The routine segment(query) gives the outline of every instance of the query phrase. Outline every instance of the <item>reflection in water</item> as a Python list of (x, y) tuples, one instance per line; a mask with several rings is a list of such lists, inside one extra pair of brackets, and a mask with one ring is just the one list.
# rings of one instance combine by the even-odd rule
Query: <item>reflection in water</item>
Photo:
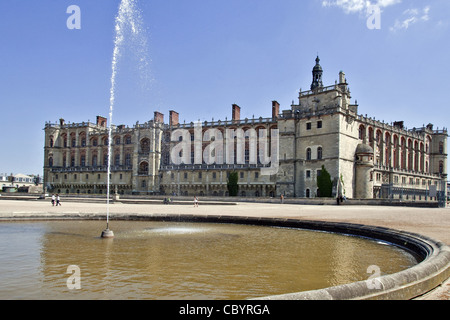
[[(102, 228), (102, 221), (59, 221), (33, 223), (0, 223), (0, 254), (2, 261), (0, 268), (0, 299), (238, 299), (242, 299), (316, 289), (368, 279), (367, 268), (371, 265), (378, 265), (383, 274), (394, 273), (414, 265), (416, 261), (411, 255), (397, 248), (354, 237), (291, 229), (231, 225), (151, 222), (114, 222), (115, 239), (100, 239), (97, 231)], [(69, 265), (79, 266), (81, 273), (81, 290), (68, 290), (66, 283), (69, 276), (66, 272)]]

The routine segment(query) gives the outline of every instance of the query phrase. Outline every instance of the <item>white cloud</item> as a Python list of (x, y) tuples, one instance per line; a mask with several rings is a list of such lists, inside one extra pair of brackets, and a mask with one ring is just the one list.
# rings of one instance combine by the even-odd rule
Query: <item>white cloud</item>
[(418, 8), (408, 9), (403, 12), (403, 17), (400, 21), (398, 18), (395, 22), (394, 26), (390, 27), (390, 31), (406, 30), (412, 25), (422, 21), (427, 21), (430, 19), (429, 14), (430, 10), (430, 6), (427, 6), (421, 10), (417, 9)]
[(344, 0), (322, 0), (322, 7), (338, 7), (344, 10), (344, 12), (348, 14), (353, 13), (362, 13), (367, 14), (368, 10), (371, 6), (377, 6), (381, 9), (400, 3), (403, 0)]

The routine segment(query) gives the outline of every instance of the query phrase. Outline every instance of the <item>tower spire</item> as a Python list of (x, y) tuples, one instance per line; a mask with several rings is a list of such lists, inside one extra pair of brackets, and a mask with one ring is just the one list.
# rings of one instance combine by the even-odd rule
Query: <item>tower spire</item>
[(320, 64), (320, 59), (318, 55), (317, 56), (316, 60), (316, 64), (314, 67), (312, 72), (313, 74), (313, 80), (311, 86), (311, 90), (314, 90), (319, 88), (323, 88), (323, 84), (322, 80), (323, 70)]

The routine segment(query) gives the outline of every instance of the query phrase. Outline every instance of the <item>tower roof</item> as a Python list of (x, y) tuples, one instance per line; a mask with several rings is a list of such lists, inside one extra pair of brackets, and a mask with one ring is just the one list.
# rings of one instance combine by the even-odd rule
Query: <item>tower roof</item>
[(320, 59), (318, 55), (316, 59), (316, 64), (313, 69), (312, 72), (313, 76), (313, 80), (311, 86), (311, 90), (320, 89), (318, 88), (323, 88), (323, 84), (322, 79), (323, 70), (320, 64)]
[(316, 65), (314, 66), (313, 71), (323, 71), (323, 70), (320, 64), (320, 59), (318, 55), (316, 59), (315, 62), (316, 60)]
[(356, 154), (373, 154), (374, 152), (371, 146), (368, 145), (364, 143), (360, 143), (357, 147), (356, 150)]

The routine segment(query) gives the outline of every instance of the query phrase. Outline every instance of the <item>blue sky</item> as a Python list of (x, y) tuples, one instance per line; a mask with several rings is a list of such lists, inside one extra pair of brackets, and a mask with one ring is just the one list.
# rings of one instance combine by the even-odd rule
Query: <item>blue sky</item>
[[(299, 88), (309, 89), (315, 56), (319, 53), (324, 71), (324, 85), (334, 84), (340, 70), (345, 71), (354, 100), (358, 100), (360, 113), (388, 122), (403, 120), (408, 128), (417, 127), (431, 123), (437, 128), (448, 127), (450, 117), (448, 97), (450, 83), (447, 78), (450, 70), (450, 0), (371, 0), (381, 8), (381, 29), (367, 28), (367, 1), (359, 0), (137, 0), (145, 31), (147, 68), (139, 68), (131, 44), (126, 46), (120, 61), (113, 123), (130, 125), (152, 119), (154, 110), (162, 112), (168, 122), (169, 109), (179, 111), (181, 121), (217, 120), (231, 117), (231, 104), (241, 105), (241, 117), (270, 117), (271, 101), (276, 100), (287, 110), (293, 100), (297, 101)], [(57, 122), (60, 117), (69, 122), (94, 121), (97, 115), (108, 116), (111, 69), (114, 35), (114, 21), (120, 0), (3, 0), (0, 5), (0, 100), (2, 137), (0, 141), (0, 172), (42, 174), (44, 135), (43, 129), (46, 121)], [(81, 30), (70, 30), (65, 23), (70, 15), (65, 12), (70, 5), (78, 5), (81, 11)]]

